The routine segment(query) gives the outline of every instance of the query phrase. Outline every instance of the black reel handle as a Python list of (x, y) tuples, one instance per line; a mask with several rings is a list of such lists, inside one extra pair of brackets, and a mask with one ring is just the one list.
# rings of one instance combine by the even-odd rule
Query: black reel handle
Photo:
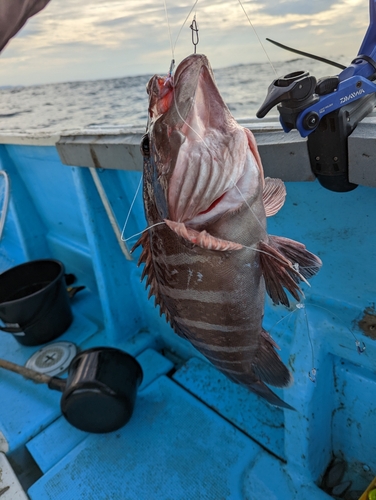
[(290, 129), (295, 128), (295, 121), (300, 112), (309, 106), (315, 103), (319, 100), (319, 96), (315, 92), (317, 82), (315, 77), (310, 75), (308, 71), (298, 71), (286, 75), (275, 80), (271, 84), (268, 89), (267, 95), (262, 105), (256, 114), (257, 118), (263, 118), (274, 106), (279, 105), (278, 110), (286, 128)]

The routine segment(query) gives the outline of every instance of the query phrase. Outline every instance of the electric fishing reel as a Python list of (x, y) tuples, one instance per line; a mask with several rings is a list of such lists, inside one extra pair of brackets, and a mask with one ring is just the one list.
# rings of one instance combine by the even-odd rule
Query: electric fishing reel
[[(276, 105), (279, 112), (281, 125), (286, 133), (296, 128), (302, 137), (307, 137), (308, 151), (312, 170), (322, 186), (330, 190), (340, 192), (351, 191), (358, 186), (348, 181), (348, 152), (347, 139), (359, 122), (371, 112), (376, 104), (376, 63), (374, 59), (376, 55), (376, 0), (370, 0), (370, 24), (357, 57), (346, 67), (315, 56), (313, 58), (320, 59), (339, 67), (343, 70), (339, 75), (326, 77), (317, 80), (306, 71), (297, 71), (274, 80), (269, 87), (266, 98), (256, 115), (258, 118), (262, 118)], [(305, 55), (312, 55), (277, 44), (287, 49)]]

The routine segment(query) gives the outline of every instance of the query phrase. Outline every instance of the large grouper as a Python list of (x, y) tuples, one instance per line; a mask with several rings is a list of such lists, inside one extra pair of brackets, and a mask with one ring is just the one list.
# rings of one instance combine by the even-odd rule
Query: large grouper
[(291, 408), (266, 386), (288, 387), (292, 382), (292, 376), (276, 352), (277, 345), (262, 326), (264, 311), (265, 289), (275, 304), (289, 305), (287, 291), (298, 301), (301, 295), (300, 282), (314, 275), (322, 265), (320, 259), (306, 250), (304, 245), (290, 239), (268, 235), (266, 228), (266, 217), (274, 215), (283, 205), (287, 193), (281, 179), (264, 178), (261, 161), (253, 133), (238, 124), (224, 102), (216, 85), (209, 61), (205, 55), (191, 54), (180, 63), (174, 75), (153, 76), (147, 86), (149, 102), (147, 131), (142, 140), (141, 149), (144, 159), (143, 197), (148, 228), (136, 244), (143, 247), (139, 262), (145, 264), (142, 279), (147, 275), (146, 286), (150, 286), (149, 297), (154, 294), (156, 303), (177, 334), (190, 341), (211, 363), (232, 380), (248, 388), (274, 405)]

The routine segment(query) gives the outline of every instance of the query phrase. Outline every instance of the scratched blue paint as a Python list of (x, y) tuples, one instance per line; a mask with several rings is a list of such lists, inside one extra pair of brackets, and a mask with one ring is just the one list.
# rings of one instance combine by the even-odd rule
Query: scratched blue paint
[(190, 392), (203, 401), (215, 411), (230, 421), (250, 437), (281, 459), (285, 460), (284, 445), (284, 413), (282, 409), (270, 405), (262, 399), (251, 393), (245, 388), (233, 383), (208, 363), (192, 357), (183, 367), (174, 374), (173, 379)]
[[(33, 436), (52, 423), (60, 414), (60, 403), (61, 393), (50, 390), (43, 384), (37, 384), (14, 373), (1, 370), (0, 375), (0, 399), (1, 403), (0, 410), (0, 430), (7, 440), (11, 452), (26, 442)], [(28, 358), (41, 347), (40, 346), (32, 347), (21, 346), (9, 333), (0, 332), (0, 357), (21, 365), (24, 365)], [(88, 337), (92, 336), (97, 330), (97, 326), (79, 313), (73, 302), (72, 306), (74, 317), (72, 325), (57, 341), (65, 341), (80, 344)], [(86, 302), (81, 296), (81, 303)]]
[[(11, 176), (12, 196), (3, 238), (0, 244), (0, 272), (22, 261), (46, 257), (59, 258), (87, 289), (75, 298), (74, 313), (80, 329), (68, 331), (62, 338), (74, 341), (82, 348), (98, 345), (115, 345), (139, 356), (148, 348), (163, 349), (177, 359), (174, 379), (163, 377), (159, 362), (171, 366), (166, 357), (150, 364), (149, 381), (155, 380), (141, 392), (132, 422), (121, 430), (120, 435), (90, 436), (71, 443), (66, 425), (61, 425), (58, 406), (59, 394), (10, 374), (0, 373), (0, 429), (10, 445), (9, 454), (27, 444), (46, 473), (30, 490), (31, 499), (60, 498), (68, 491), (72, 498), (98, 498), (103, 485), (131, 485), (126, 498), (141, 499), (134, 485), (141, 485), (147, 475), (153, 498), (165, 500), (173, 489), (178, 493), (172, 498), (213, 498), (211, 488), (217, 477), (225, 498), (275, 498), (279, 500), (329, 499), (317, 486), (334, 453), (348, 461), (350, 480), (360, 477), (359, 490), (369, 478), (360, 473), (365, 465), (376, 475), (375, 404), (376, 344), (359, 326), (365, 310), (374, 307), (376, 292), (376, 198), (374, 189), (360, 187), (352, 192), (343, 194), (326, 191), (317, 183), (287, 183), (287, 200), (279, 213), (268, 220), (269, 233), (300, 240), (323, 260), (323, 268), (305, 289), (304, 308), (287, 310), (266, 301), (264, 324), (281, 348), (280, 354), (294, 374), (294, 385), (280, 394), (296, 411), (277, 410), (278, 427), (269, 425), (273, 409), (261, 410), (263, 404), (228, 382), (218, 385), (221, 375), (206, 364), (191, 345), (174, 334), (147, 296), (135, 261), (127, 262), (122, 255), (88, 171), (83, 168), (62, 166), (54, 147), (41, 147), (0, 145), (0, 164)], [(120, 227), (124, 221), (139, 180), (139, 172), (109, 171), (99, 172)], [(35, 349), (22, 347), (6, 334), (0, 334), (0, 356), (23, 364)], [(144, 228), (142, 202), (137, 200), (125, 236), (131, 236)], [(189, 487), (193, 479), (186, 461), (199, 464), (201, 497), (193, 496)], [(48, 444), (47, 436), (53, 436), (54, 450), (44, 463), (41, 457)], [(366, 353), (358, 354), (355, 340), (366, 344)], [(129, 460), (128, 437), (137, 459)], [(312, 382), (307, 374), (317, 369), (316, 381)], [(135, 447), (145, 433), (142, 451)], [(210, 475), (206, 485), (201, 470)], [(201, 425), (195, 415), (201, 415), (205, 425)], [(195, 356), (201, 361), (188, 361)]]
[(107, 435), (88, 437), (27, 491), (32, 500), (64, 500), (93, 497), (97, 500), (119, 498), (179, 500), (205, 498), (213, 500), (223, 499), (242, 500), (243, 475), (259, 450), (253, 442), (169, 379), (161, 377), (140, 394), (131, 421), (122, 429)]

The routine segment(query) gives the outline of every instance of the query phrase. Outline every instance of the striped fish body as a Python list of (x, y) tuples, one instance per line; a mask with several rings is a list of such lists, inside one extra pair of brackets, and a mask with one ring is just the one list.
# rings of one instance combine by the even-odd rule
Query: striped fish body
[[(253, 134), (238, 125), (220, 96), (207, 57), (200, 55), (191, 55), (180, 64), (174, 77), (153, 77), (148, 84), (149, 102), (149, 116), (148, 129), (142, 143), (144, 159), (144, 200), (146, 219), (150, 227), (137, 243), (143, 247), (139, 263), (145, 263), (143, 278), (146, 274), (149, 291), (177, 334), (187, 339), (212, 363), (227, 376), (267, 399), (270, 403), (290, 408), (264, 384), (285, 387), (291, 383), (292, 376), (275, 351), (276, 344), (262, 327), (265, 288), (276, 303), (289, 304), (283, 287), (299, 298), (298, 281), (314, 274), (320, 265), (319, 260), (298, 243), (283, 238), (271, 237), (266, 233), (266, 216), (273, 215), (283, 204), (285, 193), (283, 184), (280, 180), (265, 179)], [(304, 267), (303, 277), (297, 270), (297, 264)]]
[[(151, 229), (142, 237), (144, 249), (142, 260), (147, 259), (148, 264), (145, 269), (152, 285), (150, 292), (155, 295), (162, 311), (178, 334), (188, 339), (218, 367), (228, 368), (228, 373), (231, 373), (231, 363), (237, 355), (236, 363), (249, 362), (250, 355), (257, 347), (264, 305), (265, 287), (260, 265), (259, 254), (250, 248), (233, 251), (219, 251), (203, 248), (181, 237), (168, 227), (159, 225)], [(264, 231), (256, 227), (254, 232), (241, 230), (243, 224), (249, 225), (255, 217), (245, 208), (232, 221), (228, 221), (226, 234), (219, 230), (224, 221), (212, 225), (206, 229), (212, 236), (226, 236), (226, 240), (240, 242), (248, 248), (257, 244)], [(153, 207), (153, 200), (148, 198), (151, 191), (148, 176), (145, 176), (144, 196), (147, 200), (146, 206)], [(161, 221), (155, 215), (157, 210), (151, 210), (147, 215), (148, 224), (152, 225)], [(262, 204), (260, 202), (260, 211), (265, 222)]]

